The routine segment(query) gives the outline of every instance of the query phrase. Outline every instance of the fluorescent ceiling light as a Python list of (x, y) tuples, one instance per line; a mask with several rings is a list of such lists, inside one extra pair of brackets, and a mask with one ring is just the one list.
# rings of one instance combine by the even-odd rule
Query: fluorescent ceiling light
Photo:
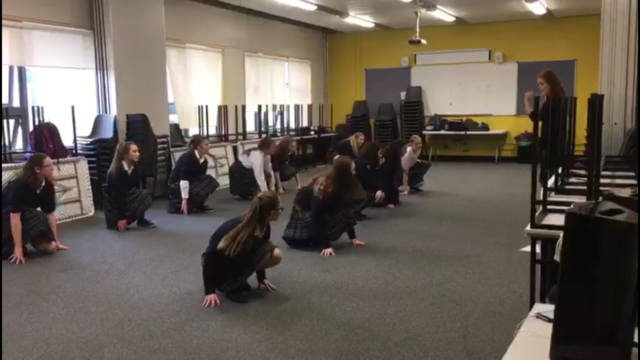
[(413, 0), (401, 0), (402, 2), (409, 3), (413, 2)]
[(456, 17), (443, 10), (443, 9), (438, 7), (432, 10), (427, 10), (427, 13), (441, 20), (448, 22), (452, 22), (456, 21)]
[(297, 8), (308, 11), (313, 11), (317, 10), (318, 7), (314, 4), (305, 1), (299, 0), (277, 0), (279, 3)]
[(529, 9), (532, 12), (536, 15), (540, 16), (546, 14), (548, 10), (548, 8), (545, 1), (543, 0), (525, 0), (525, 4)]
[(372, 22), (356, 17), (350, 15), (346, 18), (344, 20), (349, 23), (363, 27), (368, 28), (372, 28), (376, 25)]

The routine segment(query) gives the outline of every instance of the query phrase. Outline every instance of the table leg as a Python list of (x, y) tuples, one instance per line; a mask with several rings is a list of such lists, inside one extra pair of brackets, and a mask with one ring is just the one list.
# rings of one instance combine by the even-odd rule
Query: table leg
[(537, 264), (537, 253), (536, 249), (537, 245), (537, 239), (531, 238), (530, 244), (531, 248), (530, 255), (530, 284), (529, 305), (531, 310), (534, 307), (536, 299), (536, 288), (537, 278), (536, 273), (537, 267), (536, 262)]
[(496, 165), (499, 164), (500, 157), (499, 154), (499, 146), (496, 146), (495, 149), (495, 161)]
[(432, 144), (429, 148), (429, 162), (432, 162), (432, 159), (434, 150), (434, 146)]

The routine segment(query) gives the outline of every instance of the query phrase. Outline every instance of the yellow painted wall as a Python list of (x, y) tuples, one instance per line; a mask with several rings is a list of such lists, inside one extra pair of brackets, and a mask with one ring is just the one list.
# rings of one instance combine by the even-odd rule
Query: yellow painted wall
[[(494, 52), (503, 52), (506, 61), (532, 61), (577, 59), (576, 95), (579, 99), (578, 129), (584, 129), (586, 125), (586, 100), (589, 94), (598, 90), (600, 32), (600, 16), (587, 16), (549, 20), (538, 20), (423, 28), (420, 35), (428, 41), (428, 45), (421, 48), (411, 47), (406, 43), (413, 34), (411, 30), (374, 31), (363, 33), (329, 35), (329, 95), (330, 103), (334, 104), (334, 124), (344, 123), (346, 114), (350, 113), (353, 101), (364, 99), (364, 70), (368, 68), (377, 68), (400, 67), (401, 57), (408, 56), (411, 60), (413, 52), (467, 49), (488, 48)], [(509, 156), (514, 144), (513, 137), (526, 130), (532, 131), (532, 124), (526, 117), (506, 116), (474, 117), (474, 120), (486, 122), (495, 130), (502, 129), (510, 131), (504, 155)], [(579, 134), (577, 140), (578, 145), (583, 143), (583, 135)], [(483, 155), (476, 151), (470, 155)]]

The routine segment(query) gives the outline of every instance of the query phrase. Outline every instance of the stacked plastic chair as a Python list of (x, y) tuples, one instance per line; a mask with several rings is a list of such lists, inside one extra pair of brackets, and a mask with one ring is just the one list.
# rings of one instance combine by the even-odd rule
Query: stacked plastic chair
[(78, 136), (76, 140), (78, 148), (78, 156), (82, 156), (87, 159), (94, 202), (98, 206), (102, 206), (102, 186), (106, 181), (107, 175), (118, 143), (117, 118), (113, 115), (100, 114), (95, 117), (91, 133), (87, 136)]
[(152, 128), (149, 120), (146, 114), (126, 114), (126, 140), (135, 142), (140, 151), (139, 169), (140, 169), (142, 178), (146, 180), (146, 184), (154, 197), (163, 196), (167, 194), (167, 189), (168, 179), (172, 168), (171, 155), (171, 143), (169, 135), (155, 135)]
[(352, 112), (348, 118), (349, 133), (352, 135), (359, 132), (364, 134), (366, 141), (372, 141), (372, 133), (369, 110), (367, 102), (364, 100), (359, 101), (355, 101), (353, 105)]
[(401, 104), (400, 113), (402, 132), (402, 137), (404, 141), (408, 141), (414, 135), (422, 136), (425, 126), (424, 105), (422, 95), (422, 87), (409, 87), (406, 92), (405, 99)]
[(384, 103), (379, 105), (378, 115), (374, 122), (374, 129), (375, 141), (380, 144), (387, 144), (399, 138), (400, 137), (397, 117), (394, 105), (390, 103)]

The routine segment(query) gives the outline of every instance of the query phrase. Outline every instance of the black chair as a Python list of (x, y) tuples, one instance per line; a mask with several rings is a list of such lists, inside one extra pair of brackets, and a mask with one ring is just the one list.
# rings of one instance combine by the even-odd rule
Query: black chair
[(400, 113), (402, 133), (402, 138), (408, 142), (411, 136), (418, 135), (422, 137), (425, 126), (424, 106), (421, 87), (409, 87), (405, 93), (405, 97), (400, 106)]
[(367, 141), (372, 141), (373, 139), (370, 118), (370, 113), (367, 101), (365, 100), (361, 100), (353, 102), (352, 112), (348, 118), (347, 124), (349, 128), (350, 135), (357, 133), (362, 133)]
[(394, 106), (390, 103), (384, 103), (379, 106), (378, 115), (374, 122), (375, 141), (380, 144), (387, 144), (399, 138), (399, 133), (398, 122)]

